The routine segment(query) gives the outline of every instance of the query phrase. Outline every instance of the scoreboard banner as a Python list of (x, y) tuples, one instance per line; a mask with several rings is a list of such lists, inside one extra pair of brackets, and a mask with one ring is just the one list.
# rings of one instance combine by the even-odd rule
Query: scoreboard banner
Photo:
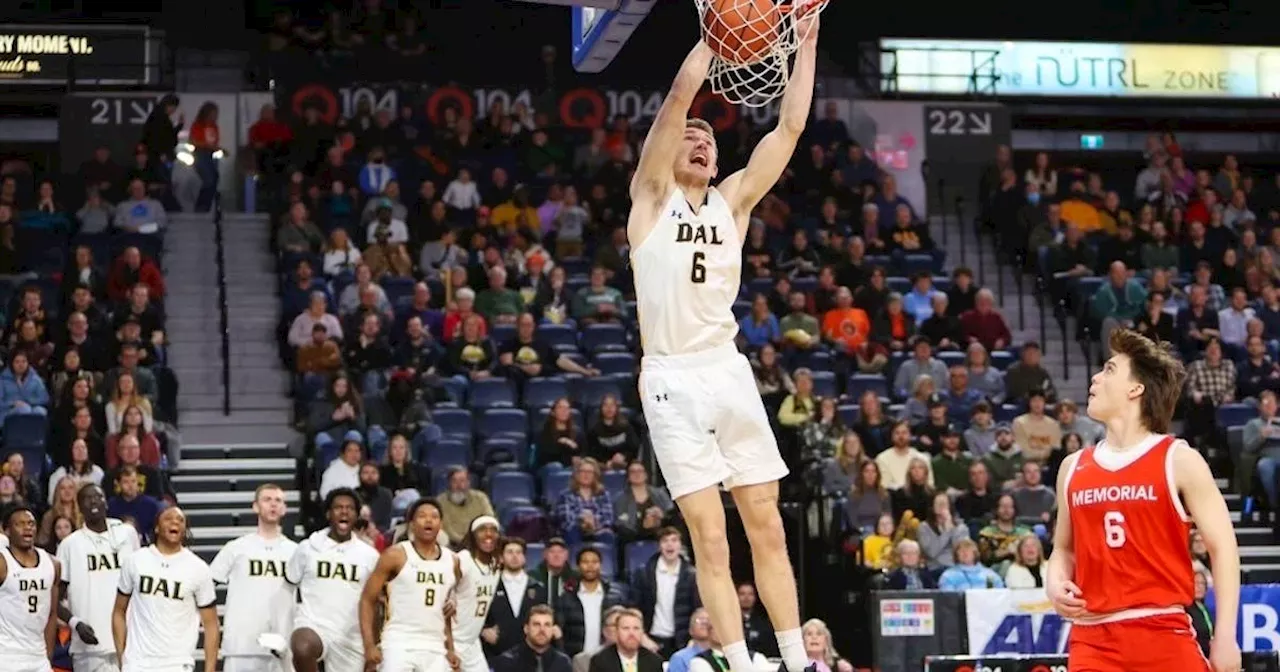
[[(620, 115), (639, 127), (649, 126), (662, 104), (666, 91), (592, 87), (580, 87), (554, 92), (542, 92), (516, 86), (498, 86), (436, 85), (419, 82), (380, 82), (334, 81), (321, 76), (309, 76), (295, 79), (283, 78), (276, 82), (277, 104), (284, 114), (298, 118), (307, 107), (315, 107), (326, 122), (332, 123), (343, 117), (350, 118), (363, 106), (371, 111), (388, 110), (395, 112), (406, 106), (435, 125), (442, 120), (446, 109), (452, 108), (460, 117), (482, 118), (492, 104), (501, 103), (509, 112), (516, 103), (536, 111), (549, 113), (566, 128), (588, 129), (607, 125)], [(756, 125), (771, 125), (777, 121), (778, 104), (756, 109), (736, 107), (708, 92), (703, 92), (693, 103), (691, 114), (707, 120), (720, 132), (731, 130), (744, 115)]]
[(1065, 655), (1030, 657), (1001, 656), (981, 658), (953, 656), (933, 656), (926, 658), (924, 670), (928, 672), (1067, 672), (1067, 659)]
[(136, 86), (151, 84), (156, 67), (150, 28), (146, 26), (77, 24), (53, 25), (0, 24), (0, 81), (5, 85), (31, 85), (58, 86), (70, 83), (85, 85), (120, 86)]
[(1037, 655), (1049, 655), (1065, 653), (1070, 623), (1055, 613), (1044, 589), (979, 589), (965, 591), (965, 608), (970, 656), (990, 656), (1006, 654)]

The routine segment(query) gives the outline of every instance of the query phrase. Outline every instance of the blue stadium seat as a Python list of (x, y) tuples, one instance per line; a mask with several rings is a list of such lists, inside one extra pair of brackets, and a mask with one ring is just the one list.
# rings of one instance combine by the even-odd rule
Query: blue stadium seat
[(564, 269), (567, 275), (584, 275), (589, 274), (591, 267), (591, 260), (583, 257), (566, 257), (558, 261), (559, 265)]
[(447, 467), (454, 466), (464, 466), (471, 463), (471, 452), (469, 444), (461, 441), (445, 439), (435, 444), (423, 457), (423, 464), (432, 470), (433, 474), (439, 471), (447, 471)]
[(514, 339), (516, 333), (516, 329), (515, 325), (509, 324), (499, 324), (490, 326), (489, 337), (497, 348)]
[[(1259, 414), (1257, 408), (1254, 404), (1236, 403), (1222, 404), (1217, 409), (1217, 425), (1222, 428), (1227, 428), (1244, 425), (1251, 419)], [(6, 437), (9, 430), (6, 422)]]
[(802, 276), (793, 278), (791, 281), (793, 291), (800, 291), (806, 294), (812, 294), (817, 288), (817, 276)]
[(503, 471), (493, 474), (489, 484), (488, 493), (495, 509), (501, 509), (504, 502), (515, 499), (531, 504), (535, 498), (535, 487), (534, 480), (531, 474), (521, 471)]
[(621, 351), (627, 350), (627, 337), (625, 329), (619, 324), (606, 323), (590, 325), (583, 330), (580, 343), (583, 351), (590, 353), (600, 350)]
[(1022, 413), (1022, 409), (1019, 405), (1006, 403), (994, 409), (993, 418), (996, 423), (1008, 423)]
[(496, 407), (514, 407), (517, 401), (514, 387), (509, 380), (502, 378), (492, 378), (472, 382), (469, 395), (470, 405), (474, 408), (480, 409)]
[(626, 470), (605, 470), (602, 475), (602, 482), (611, 499), (613, 499), (623, 491), (626, 486)]
[(746, 290), (745, 296), (748, 298), (757, 294), (765, 294), (767, 297), (773, 289), (774, 281), (771, 277), (757, 277), (750, 280), (745, 286)]
[(500, 437), (487, 439), (480, 443), (476, 452), (476, 460), (484, 465), (512, 462), (523, 467), (528, 464), (528, 443), (526, 438), (522, 436), (517, 438)]
[(537, 341), (555, 350), (560, 351), (566, 349), (577, 350), (577, 333), (572, 326), (564, 324), (543, 324), (538, 326), (535, 335)]
[[(541, 542), (530, 542), (526, 544), (525, 552), (526, 566), (531, 568), (536, 567), (542, 562), (545, 549), (545, 544)], [(504, 530), (509, 526), (504, 524)]]
[(440, 427), (445, 437), (465, 437), (468, 441), (472, 435), (473, 421), (470, 409), (450, 408), (435, 408), (433, 412), (433, 422)]
[(309, 402), (321, 400), (326, 391), (326, 381), (321, 376), (303, 376), (299, 380), (295, 396), (299, 401), (309, 403)]
[(901, 294), (905, 294), (911, 291), (911, 282), (909, 278), (903, 277), (886, 277), (886, 287), (892, 292), (896, 292)]
[(548, 505), (554, 504), (562, 492), (568, 489), (572, 476), (572, 471), (568, 469), (556, 469), (552, 468), (543, 472), (541, 478), (541, 500)]
[(843, 404), (838, 406), (837, 413), (843, 423), (847, 427), (851, 427), (857, 422), (860, 417), (860, 407), (856, 404)]
[(614, 374), (635, 375), (637, 367), (636, 356), (628, 352), (600, 352), (595, 355), (593, 364), (601, 373), (607, 375)]
[[(42, 455), (44, 450), (48, 425), (46, 416), (31, 413), (25, 414), (15, 414), (10, 415), (5, 419), (3, 427), (4, 447), (9, 452), (17, 451), (40, 450)], [(34, 464), (42, 467), (44, 462), (43, 457)]]
[(1006, 350), (998, 350), (990, 352), (990, 362), (991, 366), (1002, 371), (1007, 369), (1018, 360), (1013, 352)]
[(828, 351), (816, 348), (810, 350), (796, 351), (794, 362), (794, 368), (806, 367), (815, 372), (822, 371), (831, 371), (833, 367), (833, 360), (831, 355)]
[(732, 310), (735, 320), (740, 321), (745, 318), (750, 314), (752, 305), (750, 301), (742, 300), (737, 300), (732, 306)]
[(847, 390), (848, 396), (854, 399), (858, 399), (868, 390), (875, 392), (878, 396), (884, 398), (889, 396), (889, 386), (884, 377), (878, 374), (854, 374), (848, 379)]
[(413, 278), (409, 278), (387, 275), (382, 278), (380, 282), (389, 302), (393, 305), (398, 304), (404, 298), (412, 299), (414, 288), (416, 282)]
[(649, 560), (660, 550), (658, 542), (650, 540), (632, 541), (624, 547), (624, 571), (628, 577), (636, 571), (644, 568)]
[(837, 393), (837, 387), (835, 374), (829, 371), (814, 371), (812, 375), (814, 385), (813, 390), (814, 395), (821, 398), (831, 397), (835, 397)]
[(545, 378), (534, 378), (527, 381), (524, 386), (523, 397), (523, 406), (528, 409), (549, 408), (558, 399), (569, 396), (569, 390), (568, 385), (564, 378), (558, 377), (549, 377)]
[(615, 378), (602, 376), (594, 378), (582, 378), (574, 380), (571, 389), (574, 400), (580, 405), (586, 407), (598, 407), (602, 402), (605, 396), (612, 394), (621, 400), (623, 397), (620, 386)]
[(868, 255), (864, 257), (864, 267), (869, 269), (877, 267), (888, 269), (893, 265), (893, 260), (891, 256), (887, 255)]
[(490, 408), (483, 411), (477, 420), (476, 429), (476, 435), (482, 438), (489, 438), (507, 434), (507, 438), (515, 438), (509, 435), (514, 435), (522, 438), (527, 437), (528, 429), (528, 415), (525, 410), (516, 408)]
[(949, 368), (955, 366), (964, 366), (967, 353), (959, 351), (939, 351), (933, 355)]
[(509, 502), (507, 506), (503, 507), (498, 506), (497, 500), (494, 500), (494, 507), (499, 513), (498, 518), (503, 530), (510, 528), (512, 523), (518, 516), (541, 517), (545, 517), (545, 513), (539, 508), (535, 506), (527, 504), (520, 504), (518, 499), (513, 502)]
[(908, 254), (904, 256), (902, 264), (902, 271), (910, 277), (923, 272), (932, 274), (934, 269), (934, 257), (929, 254)]

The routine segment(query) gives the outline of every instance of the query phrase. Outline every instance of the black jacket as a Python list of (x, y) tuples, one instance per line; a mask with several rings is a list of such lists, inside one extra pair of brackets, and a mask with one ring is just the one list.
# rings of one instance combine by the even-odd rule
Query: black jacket
[[(623, 672), (622, 662), (617, 652), (616, 645), (610, 645), (602, 648), (591, 657), (589, 668), (589, 672)], [(636, 672), (663, 672), (663, 659), (657, 654), (644, 648), (640, 648), (637, 653), (636, 666)]]
[[(583, 606), (578, 597), (579, 581), (566, 582), (563, 593), (555, 603), (556, 623), (561, 626), (563, 650), (572, 657), (583, 650), (585, 637), (585, 619)], [(611, 607), (622, 603), (620, 596), (611, 584), (601, 581), (604, 596), (601, 608), (601, 617)]]
[(548, 603), (546, 586), (530, 575), (518, 614), (513, 614), (510, 600), (504, 583), (500, 578), (497, 584), (494, 597), (487, 613), (485, 624), (485, 628), (497, 626), (498, 630), (498, 639), (495, 645), (483, 644), (487, 658), (493, 659), (501, 652), (510, 653), (512, 648), (518, 646), (527, 650), (527, 646), (523, 646), (523, 626), (527, 621), (531, 606)]
[[(674, 639), (675, 648), (682, 648), (688, 641), (691, 614), (701, 605), (696, 583), (695, 568), (686, 560), (682, 559), (679, 566), (673, 607), (675, 626)], [(645, 631), (650, 632), (652, 628), (657, 596), (657, 573), (661, 555), (656, 553), (646, 564), (644, 568), (636, 571), (631, 580), (631, 601), (643, 614)]]
[(572, 672), (571, 660), (567, 655), (553, 647), (549, 648), (541, 654), (536, 653), (525, 641), (521, 641), (494, 659), (492, 664), (494, 672), (527, 672), (537, 669), (537, 661), (541, 658), (543, 672)]
[(743, 616), (744, 638), (749, 650), (759, 652), (767, 656), (778, 657), (779, 653), (775, 632), (772, 625), (761, 609), (753, 609), (750, 613)]

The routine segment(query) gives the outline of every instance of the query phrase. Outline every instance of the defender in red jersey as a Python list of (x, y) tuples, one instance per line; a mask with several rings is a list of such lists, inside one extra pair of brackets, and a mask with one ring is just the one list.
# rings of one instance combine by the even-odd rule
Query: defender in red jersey
[[(1106, 439), (1065, 459), (1058, 474), (1058, 513), (1053, 554), (1049, 561), (1046, 589), (1058, 613), (1073, 621), (1068, 647), (1070, 672), (1240, 672), (1241, 656), (1236, 640), (1239, 581), (1238, 549), (1228, 511), (1206, 461), (1184, 442), (1166, 434), (1185, 376), (1181, 363), (1159, 345), (1132, 331), (1116, 330), (1109, 339), (1113, 355), (1091, 382), (1087, 414), (1106, 425)], [(1184, 607), (1193, 601), (1194, 577), (1187, 537), (1193, 522), (1200, 530), (1211, 556), (1216, 599), (1216, 622), (1209, 660), (1202, 655)]]

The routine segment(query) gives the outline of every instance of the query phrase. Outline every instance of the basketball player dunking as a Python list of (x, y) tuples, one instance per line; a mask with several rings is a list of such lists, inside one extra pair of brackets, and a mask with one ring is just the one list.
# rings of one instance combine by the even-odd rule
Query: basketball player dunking
[(750, 542), (757, 586), (775, 627), (785, 671), (800, 672), (807, 666), (800, 627), (797, 592), (780, 514), (778, 481), (787, 473), (748, 362), (733, 343), (738, 330), (731, 308), (739, 293), (742, 251), (751, 212), (782, 175), (807, 123), (813, 94), (818, 18), (816, 11), (799, 19), (799, 40), (792, 76), (781, 101), (778, 126), (757, 144), (746, 168), (711, 186), (717, 174), (717, 148), (709, 123), (686, 117), (709, 71), (713, 51), (701, 40), (687, 56), (647, 136), (630, 189), (632, 207), (627, 228), (638, 304), (637, 311), (644, 354), (638, 386), (659, 465), (689, 527), (698, 562), (697, 583), (702, 600), (725, 644), (724, 649), (732, 672), (752, 671), (730, 567), (721, 484), (732, 492)]
[(55, 645), (56, 621), (55, 607), (57, 600), (60, 571), (56, 560), (45, 551), (35, 546), (37, 523), (34, 510), (23, 503), (6, 507), (3, 516), (3, 527), (10, 540), (10, 547), (0, 550), (0, 666), (7, 672), (48, 672)]
[[(441, 510), (434, 500), (424, 498), (417, 501), (406, 510), (408, 539), (386, 550), (379, 559), (362, 593), (359, 611), (359, 629), (363, 641), (366, 672), (444, 672), (460, 670), (460, 662), (454, 644), (451, 619), (445, 616), (444, 606), (451, 598), (462, 572), (458, 556), (437, 542), (442, 520)], [(379, 642), (377, 607), (385, 595), (385, 617)]]
[[(1067, 457), (1058, 475), (1058, 509), (1053, 556), (1049, 560), (1046, 589), (1058, 613), (1074, 621), (1069, 640), (1069, 671), (1079, 672), (1241, 671), (1241, 654), (1236, 641), (1240, 580), (1238, 548), (1228, 510), (1204, 458), (1184, 442), (1166, 434), (1184, 379), (1183, 365), (1158, 344), (1130, 330), (1117, 330), (1110, 338), (1111, 357), (1091, 381), (1087, 414), (1106, 425), (1106, 440)], [(1188, 540), (1191, 522), (1200, 530), (1211, 557), (1216, 601), (1216, 618), (1209, 661), (1203, 657), (1184, 607), (1193, 601), (1194, 577)]]

